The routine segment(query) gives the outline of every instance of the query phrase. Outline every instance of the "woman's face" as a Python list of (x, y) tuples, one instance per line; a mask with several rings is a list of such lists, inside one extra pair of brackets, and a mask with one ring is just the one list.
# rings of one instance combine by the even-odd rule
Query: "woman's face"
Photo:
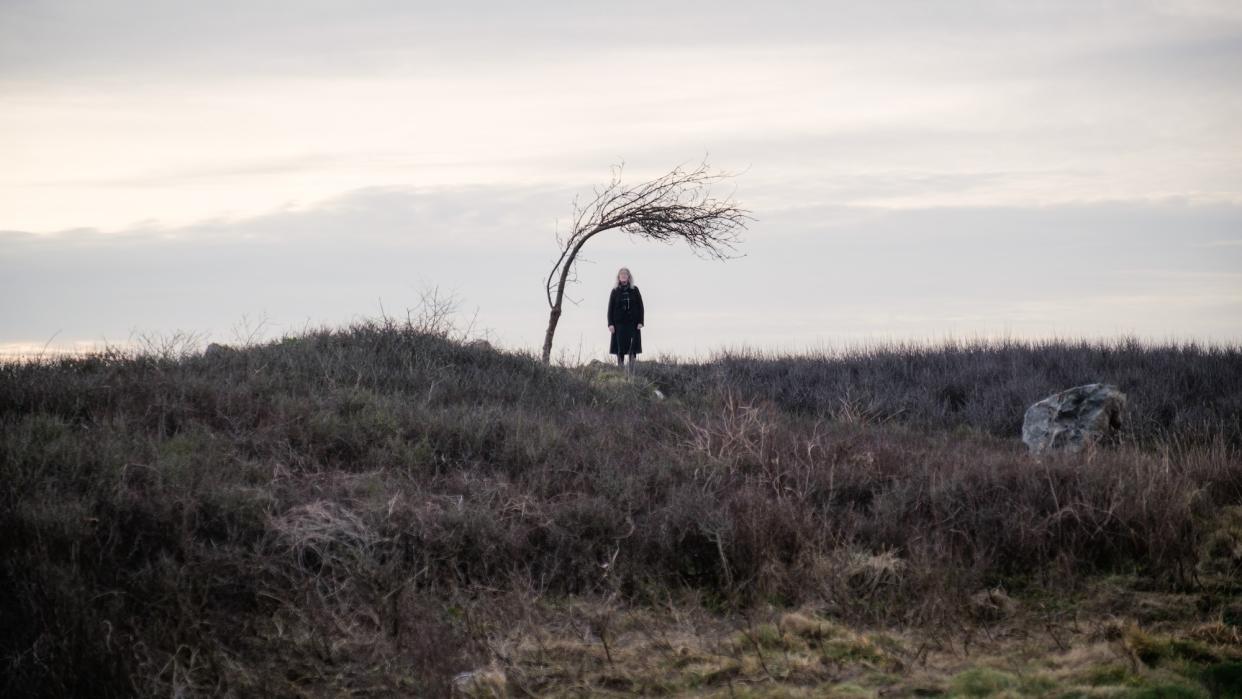
[(618, 274), (618, 280), (620, 283), (627, 284), (629, 283), (629, 273), (625, 270), (621, 270)]

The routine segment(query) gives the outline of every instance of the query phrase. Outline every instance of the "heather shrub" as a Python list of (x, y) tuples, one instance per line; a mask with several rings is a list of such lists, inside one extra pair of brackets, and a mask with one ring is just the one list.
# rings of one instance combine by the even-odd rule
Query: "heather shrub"
[[(700, 363), (644, 362), (633, 380), (607, 367), (548, 367), (528, 355), (462, 345), (438, 333), (390, 323), (366, 323), (212, 355), (119, 353), (0, 365), (0, 647), (5, 695), (290, 694), (309, 686), (340, 694), (365, 675), (422, 695), (444, 695), (451, 677), (487, 654), (463, 609), (477, 595), (596, 596), (662, 605), (671, 593), (688, 592), (721, 609), (812, 604), (850, 622), (934, 625), (968, 612), (972, 593), (995, 586), (1070, 589), (1091, 576), (1124, 572), (1171, 589), (1236, 573), (1235, 516), (1223, 508), (1242, 500), (1242, 360), (1237, 349), (1119, 343), (960, 344), (931, 348), (895, 346), (830, 356), (780, 357), (730, 354)], [(1059, 388), (1098, 379), (1116, 383), (1132, 397), (1129, 438), (1113, 449), (1033, 460), (1016, 437), (1025, 405)]]

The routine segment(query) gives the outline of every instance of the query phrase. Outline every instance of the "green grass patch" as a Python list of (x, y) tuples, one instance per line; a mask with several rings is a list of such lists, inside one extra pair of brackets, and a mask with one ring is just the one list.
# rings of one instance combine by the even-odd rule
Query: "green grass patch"
[(1010, 673), (992, 668), (979, 667), (964, 671), (954, 676), (950, 682), (950, 697), (991, 697), (1008, 690), (1016, 689), (1020, 685), (1019, 678)]

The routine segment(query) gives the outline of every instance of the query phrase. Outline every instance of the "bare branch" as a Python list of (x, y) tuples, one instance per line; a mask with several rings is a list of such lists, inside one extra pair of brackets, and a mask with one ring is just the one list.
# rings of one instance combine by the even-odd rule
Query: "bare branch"
[(623, 183), (624, 163), (612, 167), (609, 183), (595, 188), (592, 200), (584, 205), (575, 197), (573, 208), (572, 226), (566, 235), (557, 237), (560, 252), (545, 282), (545, 290), (551, 312), (543, 350), (544, 363), (550, 360), (552, 341), (562, 308), (566, 286), (573, 280), (579, 252), (589, 239), (605, 231), (616, 230), (628, 235), (664, 242), (684, 241), (697, 255), (711, 259), (725, 260), (733, 257), (742, 232), (753, 219), (750, 212), (738, 205), (732, 193), (722, 199), (713, 195), (713, 186), (733, 177), (732, 173), (712, 170), (706, 160), (693, 167), (678, 166), (660, 177), (632, 186)]

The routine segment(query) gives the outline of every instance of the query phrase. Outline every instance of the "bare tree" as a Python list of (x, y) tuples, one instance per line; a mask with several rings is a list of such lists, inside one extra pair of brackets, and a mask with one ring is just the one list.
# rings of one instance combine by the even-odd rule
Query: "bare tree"
[(578, 256), (586, 242), (598, 234), (612, 230), (643, 238), (666, 242), (685, 241), (696, 254), (713, 259), (728, 259), (732, 257), (741, 232), (752, 219), (750, 212), (739, 207), (731, 195), (720, 199), (713, 194), (712, 187), (734, 175), (712, 170), (705, 161), (692, 168), (679, 166), (663, 176), (637, 185), (627, 185), (622, 182), (623, 166), (614, 166), (609, 184), (596, 189), (592, 200), (583, 206), (575, 199), (572, 226), (566, 235), (557, 234), (560, 253), (546, 281), (546, 292), (550, 313), (542, 353), (544, 363), (550, 362), (554, 334), (560, 318), (567, 284), (573, 281)]

